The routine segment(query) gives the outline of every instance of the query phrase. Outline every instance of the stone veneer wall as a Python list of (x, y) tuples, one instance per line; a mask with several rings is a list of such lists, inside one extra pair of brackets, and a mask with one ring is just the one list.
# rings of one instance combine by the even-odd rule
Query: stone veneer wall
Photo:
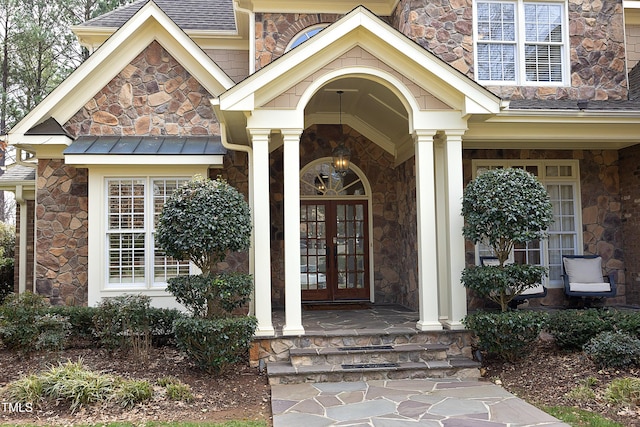
[(219, 124), (214, 115), (210, 102), (211, 95), (158, 43), (154, 41), (102, 89), (79, 111), (70, 120), (64, 127), (72, 136), (89, 135), (174, 135), (178, 136), (195, 135), (220, 135)]
[(16, 203), (16, 239), (15, 253), (14, 284), (14, 292), (19, 293), (19, 277), (20, 269), (19, 267), (22, 262), (26, 262), (26, 268), (25, 289), (32, 291), (34, 288), (33, 284), (34, 282), (34, 227), (35, 205), (35, 201), (31, 200), (26, 201), (27, 218), (26, 249), (27, 259), (23, 261), (20, 257), (20, 235), (21, 218), (20, 220), (21, 205)]
[[(623, 230), (621, 226), (621, 205), (618, 152), (613, 150), (463, 150), (464, 182), (468, 183), (472, 178), (472, 159), (579, 159), (583, 234), (583, 254), (600, 254), (603, 259), (603, 266), (607, 272), (615, 271), (617, 275), (618, 297), (607, 299), (607, 304), (625, 303), (625, 259), (623, 237)], [(564, 301), (564, 292), (560, 289), (552, 288), (542, 302), (546, 305), (562, 305)], [(473, 265), (475, 261), (474, 245), (467, 241), (466, 250), (466, 265)], [(483, 303), (469, 295), (469, 308), (476, 308)], [(540, 304), (540, 300), (531, 300), (532, 304)]]
[(620, 183), (622, 203), (622, 232), (625, 252), (626, 290), (626, 304), (640, 304), (640, 144), (619, 151), (620, 177)]
[[(503, 86), (488, 87), (492, 91), (505, 99), (593, 99), (597, 100), (626, 99), (627, 92), (622, 0), (568, 0), (571, 72), (571, 87), (547, 87), (529, 86), (525, 87)], [(400, 31), (469, 77), (474, 78), (473, 13), (471, 0), (400, 0), (392, 17), (392, 25)]]
[(285, 14), (279, 13), (256, 13), (256, 55), (255, 59), (256, 63), (256, 71), (283, 55), (287, 46), (294, 36), (302, 31), (306, 28), (318, 24), (331, 24), (344, 15), (334, 14), (299, 14), (289, 13)]
[(88, 228), (88, 170), (63, 164), (63, 160), (40, 159), (38, 163), (37, 180), (37, 197), (38, 205), (36, 213), (36, 292), (47, 297), (52, 304), (82, 305), (87, 303)]
[(400, 235), (399, 240), (403, 245), (397, 249), (401, 252), (400, 267), (400, 272), (403, 285), (401, 289), (401, 298), (399, 303), (414, 310), (418, 310), (419, 299), (418, 278), (418, 260), (417, 253), (418, 245), (417, 234), (416, 166), (415, 157), (411, 158), (398, 166), (399, 179), (397, 185), (397, 192), (399, 200), (398, 207), (398, 222), (400, 229)]
[[(344, 125), (344, 132), (347, 136), (345, 143), (352, 151), (351, 161), (363, 171), (372, 188), (372, 203), (373, 233), (371, 237), (374, 249), (374, 279), (376, 303), (400, 303), (404, 284), (401, 263), (401, 239), (402, 227), (398, 220), (398, 213), (401, 203), (401, 195), (397, 194), (398, 184), (397, 170), (393, 168), (393, 156), (386, 152), (357, 132)], [(272, 263), (272, 296), (274, 305), (282, 306), (284, 302), (284, 258), (283, 165), (283, 150), (281, 146), (271, 154), (270, 184), (272, 197), (271, 201), (272, 245), (271, 257)], [(302, 133), (300, 149), (301, 159), (301, 168), (317, 159), (330, 156), (338, 136), (339, 125), (313, 125)]]

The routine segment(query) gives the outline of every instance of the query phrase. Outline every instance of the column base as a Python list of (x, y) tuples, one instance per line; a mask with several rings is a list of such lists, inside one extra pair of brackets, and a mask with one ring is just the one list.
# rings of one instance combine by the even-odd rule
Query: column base
[(459, 322), (451, 321), (448, 320), (443, 323), (445, 329), (452, 330), (464, 330), (466, 329), (465, 325), (458, 321)]
[(258, 327), (255, 332), (253, 336), (260, 337), (268, 337), (275, 336), (275, 329), (271, 326), (267, 326), (269, 327)]
[(427, 321), (418, 321), (416, 325), (416, 328), (421, 331), (439, 331), (443, 329), (443, 325), (439, 322)]
[(284, 326), (283, 327), (283, 335), (286, 336), (301, 336), (305, 334), (304, 326), (300, 325), (296, 325), (290, 326), (286, 325)]

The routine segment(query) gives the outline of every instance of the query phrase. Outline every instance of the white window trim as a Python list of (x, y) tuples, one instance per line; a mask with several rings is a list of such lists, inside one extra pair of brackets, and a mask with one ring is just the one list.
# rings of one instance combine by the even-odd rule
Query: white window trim
[[(150, 165), (104, 166), (89, 166), (89, 173), (88, 194), (90, 195), (88, 203), (88, 213), (90, 224), (88, 235), (88, 264), (87, 268), (88, 296), (88, 305), (93, 306), (98, 304), (102, 298), (111, 297), (128, 293), (144, 294), (152, 297), (152, 305), (159, 307), (181, 308), (175, 301), (174, 297), (163, 287), (157, 286), (146, 287), (133, 286), (111, 287), (107, 281), (108, 271), (107, 213), (108, 208), (106, 203), (108, 190), (107, 179), (154, 178), (190, 178), (195, 175), (208, 176), (208, 166), (184, 166), (178, 165), (172, 166), (164, 165), (160, 168)], [(191, 273), (196, 274), (194, 265)]]
[[(579, 161), (570, 159), (566, 160), (535, 160), (503, 159), (483, 160), (472, 160), (472, 179), (476, 178), (478, 168), (484, 166), (499, 166), (506, 168), (517, 166), (537, 166), (539, 173), (538, 178), (544, 185), (563, 184), (570, 183), (574, 184), (575, 216), (576, 242), (576, 251), (581, 254), (583, 246), (582, 205), (581, 197)], [(572, 175), (567, 177), (546, 176), (546, 170), (545, 166), (571, 166)], [(541, 240), (541, 262), (543, 266), (549, 268), (548, 249), (548, 239)], [(550, 282), (548, 277), (544, 277), (543, 284), (549, 288), (559, 288), (563, 287), (563, 283), (559, 281)], [(480, 265), (479, 245), (475, 245), (475, 253), (476, 265)]]
[(292, 49), (294, 45), (298, 46), (298, 45), (303, 43), (311, 38), (317, 34), (317, 33), (309, 37), (305, 40), (296, 45), (300, 38), (306, 35), (310, 32), (315, 30), (319, 30), (321, 31), (329, 25), (325, 23), (321, 23), (307, 27), (302, 30), (293, 36), (294, 37), (290, 40), (285, 49), (285, 53)]
[[(473, 15), (474, 61), (474, 64), (478, 65), (478, 50), (477, 45), (483, 41), (478, 40), (478, 32), (477, 3), (516, 3), (516, 39), (514, 43), (516, 46), (516, 81), (498, 80), (483, 80), (478, 78), (477, 67), (474, 67), (475, 71), (475, 78), (478, 83), (489, 86), (520, 86), (561, 87), (570, 85), (570, 49), (568, 5), (566, 1), (562, 0), (474, 0)], [(524, 19), (524, 3), (550, 3), (563, 5), (563, 29), (562, 33), (563, 41), (562, 58), (563, 62), (562, 71), (562, 82), (539, 82), (526, 80), (525, 57), (524, 47), (526, 43)]]

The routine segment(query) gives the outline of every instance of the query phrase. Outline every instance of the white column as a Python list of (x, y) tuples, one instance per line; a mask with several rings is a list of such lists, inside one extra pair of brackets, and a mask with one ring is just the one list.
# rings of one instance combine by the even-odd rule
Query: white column
[(466, 290), (461, 282), (461, 274), (465, 266), (465, 242), (462, 232), (464, 220), (461, 214), (462, 207), (463, 185), (462, 138), (464, 131), (447, 131), (445, 144), (446, 170), (447, 218), (448, 249), (445, 256), (448, 261), (447, 272), (449, 280), (449, 296), (448, 319), (445, 326), (450, 329), (465, 329), (461, 321), (467, 314)]
[(252, 153), (253, 159), (249, 162), (253, 169), (250, 175), (251, 179), (252, 193), (253, 240), (255, 257), (254, 262), (255, 306), (255, 312), (258, 322), (255, 336), (272, 336), (275, 332), (272, 323), (271, 290), (271, 255), (270, 234), (271, 226), (270, 222), (269, 159), (269, 149), (270, 129), (250, 129), (253, 149)]
[(302, 323), (300, 271), (300, 159), (299, 149), (301, 129), (283, 129), (284, 153), (284, 248), (285, 288), (285, 324), (283, 328), (283, 335), (301, 335), (305, 333)]
[(435, 130), (418, 130), (414, 135), (416, 170), (417, 224), (419, 296), (419, 312), (420, 318), (416, 326), (420, 330), (441, 330), (443, 325), (439, 322), (438, 303), (438, 266), (437, 253), (435, 192), (434, 175), (434, 140)]
[[(448, 253), (448, 212), (446, 208), (447, 204), (446, 160), (445, 150), (443, 141), (438, 138), (434, 143), (434, 153), (436, 204), (436, 213), (437, 253), (440, 255)], [(450, 292), (450, 283), (448, 273), (448, 261), (446, 256), (438, 256), (438, 282), (439, 304), (439, 320), (442, 324), (448, 320)]]

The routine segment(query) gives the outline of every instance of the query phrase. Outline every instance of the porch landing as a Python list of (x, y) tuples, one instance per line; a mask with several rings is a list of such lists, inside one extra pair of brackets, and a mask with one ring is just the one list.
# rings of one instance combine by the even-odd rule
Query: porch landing
[(369, 309), (351, 310), (341, 309), (319, 310), (303, 310), (302, 319), (305, 334), (298, 336), (283, 336), (284, 312), (273, 312), (273, 322), (276, 333), (274, 337), (258, 337), (254, 339), (251, 358), (253, 364), (266, 368), (270, 383), (277, 384), (315, 382), (356, 381), (415, 378), (435, 378), (478, 377), (479, 364), (471, 359), (471, 334), (465, 330), (421, 331), (416, 328), (418, 313), (399, 306), (373, 306)]

